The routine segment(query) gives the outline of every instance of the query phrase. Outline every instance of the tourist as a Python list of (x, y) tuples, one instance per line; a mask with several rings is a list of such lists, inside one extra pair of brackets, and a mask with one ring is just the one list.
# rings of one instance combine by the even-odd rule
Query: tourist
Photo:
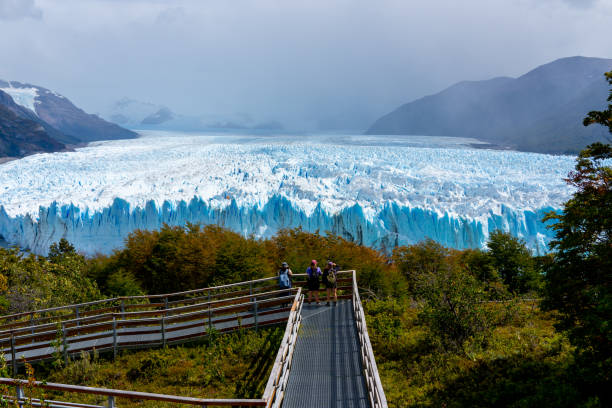
[(337, 275), (336, 264), (330, 261), (329, 260), (322, 274), (322, 281), (326, 288), (327, 301), (326, 305), (330, 307), (330, 301), (332, 293), (334, 298), (334, 305), (337, 305)]
[(308, 276), (307, 280), (308, 294), (308, 303), (311, 303), (312, 299), (312, 295), (314, 294), (315, 299), (317, 306), (319, 303), (319, 295), (320, 281), (320, 277), (322, 273), (320, 269), (317, 265), (317, 261), (312, 259), (311, 264), (307, 269), (306, 272)]
[(291, 296), (292, 279), (291, 278), (293, 274), (287, 262), (283, 262), (278, 272), (278, 278), (279, 288), (282, 290), (287, 288), (287, 291), (281, 293), (281, 296)]

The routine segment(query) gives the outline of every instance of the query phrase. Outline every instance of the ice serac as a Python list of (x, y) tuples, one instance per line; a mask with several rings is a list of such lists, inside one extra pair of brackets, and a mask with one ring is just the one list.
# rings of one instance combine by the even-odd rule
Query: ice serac
[(398, 245), (412, 244), (430, 238), (446, 246), (460, 249), (483, 247), (490, 232), (500, 228), (526, 240), (530, 247), (540, 253), (546, 253), (551, 234), (541, 221), (544, 214), (553, 208), (543, 208), (537, 211), (515, 211), (505, 206), (501, 214), (490, 214), (478, 220), (442, 214), (427, 209), (404, 207), (395, 204), (385, 205), (373, 220), (368, 219), (360, 205), (356, 204), (332, 215), (318, 205), (310, 215), (291, 204), (288, 199), (275, 195), (262, 208), (252, 207), (239, 207), (235, 201), (222, 208), (213, 208), (200, 198), (172, 203), (166, 201), (159, 207), (151, 200), (143, 207), (132, 207), (124, 200), (116, 198), (111, 206), (95, 212), (84, 211), (73, 205), (59, 205), (55, 203), (49, 207), (40, 209), (37, 219), (29, 215), (11, 217), (0, 207), (0, 234), (6, 241), (42, 254), (46, 253), (51, 244), (64, 237), (75, 244), (78, 249), (86, 254), (107, 253), (122, 246), (128, 235), (135, 230), (157, 230), (165, 224), (183, 226), (187, 223), (214, 224), (228, 228), (248, 236), (269, 237), (282, 228), (302, 228), (308, 231), (332, 232), (355, 242), (385, 250), (389, 250)]
[(300, 139), (263, 140), (241, 136), (234, 139), (182, 134), (158, 133), (135, 139), (97, 143), (73, 152), (35, 155), (0, 165), (0, 240), (44, 254), (52, 243), (64, 237), (86, 254), (108, 253), (124, 244), (125, 238), (136, 229), (160, 229), (164, 224), (183, 226), (187, 223), (214, 224), (229, 228), (242, 234), (268, 238), (282, 228), (300, 227), (308, 231), (330, 232), (362, 244), (388, 250), (398, 245), (416, 243), (428, 237), (452, 248), (482, 247), (493, 230), (501, 229), (525, 240), (532, 249), (543, 254), (553, 234), (541, 221), (545, 213), (560, 206), (572, 194), (563, 181), (575, 161), (573, 157), (462, 148), (424, 148), (403, 144), (385, 145), (388, 141), (364, 139), (349, 146), (345, 137), (342, 142)]

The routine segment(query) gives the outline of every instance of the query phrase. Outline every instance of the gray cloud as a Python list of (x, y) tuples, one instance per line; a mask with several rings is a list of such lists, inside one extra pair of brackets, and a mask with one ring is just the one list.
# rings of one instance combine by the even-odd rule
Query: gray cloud
[(504, 75), (515, 76), (557, 58), (574, 55), (612, 57), (608, 39), (612, 37), (612, 1), (587, 1), (589, 8), (569, 7), (566, 0), (433, 0), (425, 2), (398, 0), (320, 0), (298, 1), (272, 0), (86, 0), (0, 1), (0, 5), (27, 3), (45, 15), (39, 22), (28, 18), (0, 25), (1, 77), (41, 84), (65, 94), (87, 110), (98, 113), (123, 96), (167, 106), (180, 113), (204, 115), (248, 113), (255, 121), (278, 120), (293, 128), (366, 128), (372, 120), (405, 102), (439, 90), (461, 79), (475, 80)]
[(586, 9), (594, 7), (599, 0), (563, 0), (564, 2), (573, 7), (577, 8)]
[(0, 19), (5, 20), (16, 20), (28, 18), (40, 19), (42, 16), (42, 12), (40, 8), (35, 5), (34, 0), (0, 0)]

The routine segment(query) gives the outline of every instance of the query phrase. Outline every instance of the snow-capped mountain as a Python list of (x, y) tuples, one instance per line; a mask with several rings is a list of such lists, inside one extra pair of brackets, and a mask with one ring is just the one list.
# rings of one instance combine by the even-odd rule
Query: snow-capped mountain
[(562, 180), (573, 167), (574, 157), (476, 149), (417, 147), (386, 137), (348, 137), (341, 139), (254, 137), (219, 138), (163, 132), (151, 132), (139, 139), (95, 143), (72, 153), (60, 153), (32, 156), (0, 166), (0, 236), (6, 241), (45, 254), (50, 244), (64, 237), (85, 253), (107, 253), (122, 245), (126, 236), (135, 229), (159, 229), (164, 223), (183, 226), (186, 222), (221, 225), (242, 233), (266, 238), (280, 229), (301, 226), (307, 230), (329, 231), (367, 245), (386, 248), (419, 241), (428, 237), (452, 248), (483, 247), (490, 232), (499, 228), (525, 239), (531, 248), (544, 253), (552, 234), (540, 220), (547, 211), (559, 207), (572, 193)]
[(38, 118), (36, 114), (26, 108), (15, 103), (12, 97), (0, 90), (0, 159), (8, 157), (20, 157), (31, 153), (59, 151), (66, 148), (66, 146), (54, 138), (57, 131)]
[[(61, 150), (64, 144), (74, 144), (99, 140), (119, 139), (137, 137), (136, 133), (122, 128), (112, 123), (107, 122), (95, 115), (88, 114), (74, 105), (70, 100), (60, 94), (39, 86), (12, 81), (6, 81), (0, 80), (0, 91), (4, 97), (0, 98), (0, 103), (12, 112), (22, 120), (27, 120), (39, 124), (50, 138), (54, 139), (56, 143), (62, 144)], [(22, 154), (27, 154), (38, 151), (29, 149)], [(8, 127), (8, 117), (5, 117), (3, 124)]]

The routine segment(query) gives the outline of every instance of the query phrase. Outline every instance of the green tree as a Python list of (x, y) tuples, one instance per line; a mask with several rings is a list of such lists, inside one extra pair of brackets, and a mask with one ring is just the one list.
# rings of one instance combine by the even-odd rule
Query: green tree
[(444, 270), (448, 265), (449, 250), (431, 239), (428, 239), (415, 245), (399, 247), (394, 250), (393, 255), (393, 260), (400, 272), (404, 275), (408, 282), (409, 290), (415, 291), (423, 276), (433, 276)]
[(526, 246), (524, 241), (498, 230), (491, 233), (487, 245), (493, 266), (498, 272), (502, 280), (511, 292), (516, 293), (525, 293), (539, 288), (540, 277), (536, 270), (532, 255)]
[(96, 284), (86, 277), (87, 264), (84, 257), (74, 252), (68, 252), (56, 257), (51, 261), (45, 257), (22, 253), (15, 249), (0, 249), (0, 274), (6, 276), (8, 285), (6, 293), (6, 298), (10, 312), (19, 312), (68, 304), (91, 301), (99, 298), (100, 294)]
[(447, 352), (465, 352), (465, 345), (468, 340), (472, 340), (481, 345), (486, 343), (486, 339), (494, 325), (495, 319), (487, 305), (488, 295), (485, 290), (484, 285), (471, 274), (448, 263), (434, 273), (427, 272), (418, 276), (416, 283), (416, 290), (419, 296), (424, 302), (424, 307), (419, 317), (430, 329), (433, 335), (432, 339), (438, 342)]
[(47, 258), (52, 262), (58, 263), (64, 258), (77, 255), (76, 249), (69, 241), (62, 237), (58, 243), (54, 243), (50, 246), (49, 251)]
[(461, 251), (457, 251), (456, 256), (456, 261), (464, 270), (468, 272), (478, 280), (482, 282), (490, 300), (508, 300), (511, 296), (506, 286), (502, 281), (498, 271), (495, 265), (495, 259), (489, 252), (478, 249), (469, 249)]
[[(589, 112), (587, 116), (583, 121), (584, 126), (588, 126), (594, 124), (598, 124), (607, 127), (612, 135), (612, 89), (611, 87), (608, 99), (607, 100), (609, 103), (607, 109), (600, 111), (593, 111)], [(609, 84), (612, 85), (612, 71), (611, 71), (604, 74)]]
[[(562, 213), (550, 213), (546, 218), (554, 221), (555, 239), (550, 246), (556, 251), (554, 260), (547, 273), (545, 307), (550, 310), (558, 310), (560, 317), (559, 328), (567, 330), (572, 343), (577, 346), (577, 358), (579, 373), (576, 378), (584, 383), (580, 386), (589, 395), (599, 398), (602, 406), (609, 406), (612, 402), (606, 391), (612, 381), (612, 169), (609, 164), (612, 157), (612, 145), (595, 143), (583, 150), (578, 157), (576, 167), (567, 180), (576, 190), (571, 199), (564, 204)], [(597, 123), (607, 127), (611, 131), (612, 111), (610, 105), (606, 111), (590, 112), (584, 122), (586, 126)], [(612, 71), (605, 75), (612, 86)], [(612, 88), (608, 100), (612, 102)]]
[(133, 275), (123, 269), (119, 269), (112, 272), (107, 278), (105, 284), (107, 293), (112, 296), (136, 296), (143, 295), (144, 292), (139, 283)]

